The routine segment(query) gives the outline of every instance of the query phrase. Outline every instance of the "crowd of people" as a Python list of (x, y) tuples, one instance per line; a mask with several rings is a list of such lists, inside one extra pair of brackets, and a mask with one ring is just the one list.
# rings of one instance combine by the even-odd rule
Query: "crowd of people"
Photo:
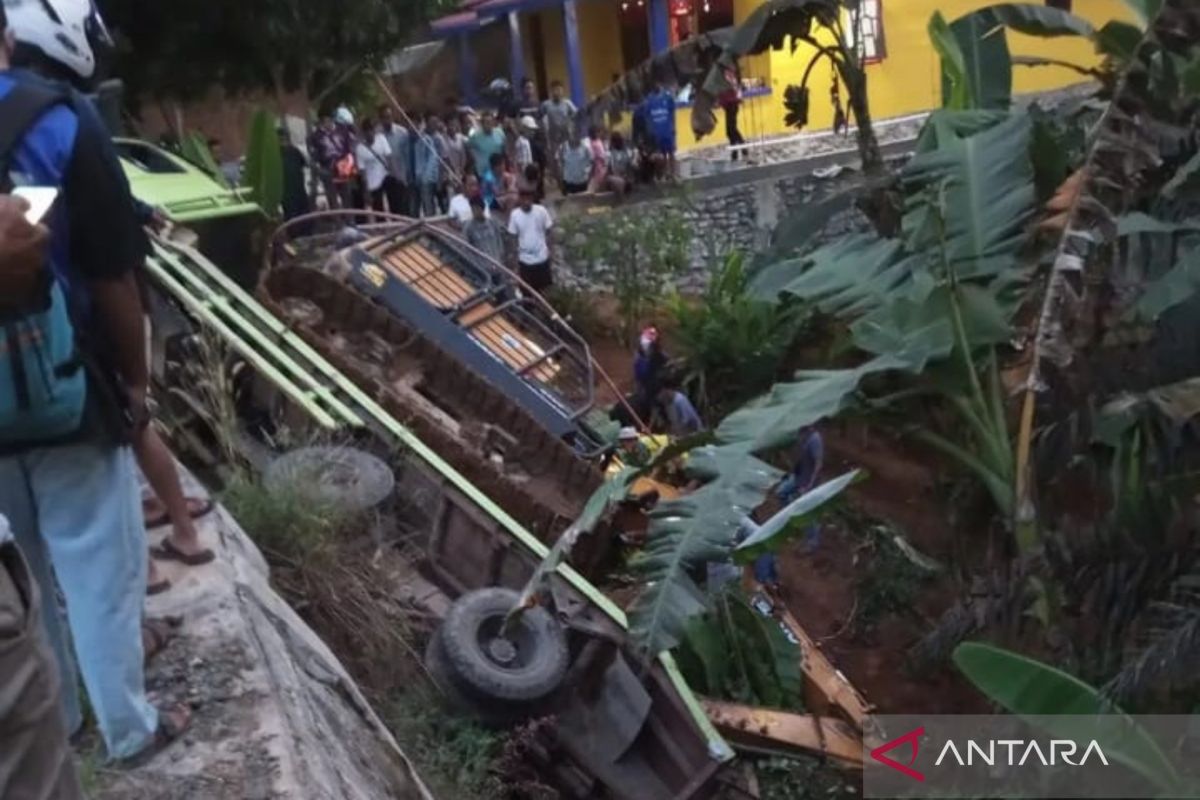
[(672, 176), (675, 150), (675, 103), (673, 93), (662, 87), (650, 94), (634, 113), (632, 143), (621, 132), (587, 124), (559, 81), (551, 84), (549, 98), (540, 99), (534, 81), (526, 79), (517, 94), (499, 95), (493, 107), (479, 111), (448, 100), (448, 110), (441, 114), (404, 111), (384, 104), (371, 116), (358, 116), (345, 105), (320, 118), (308, 141), (309, 156), (330, 208), (379, 210), (414, 217), (430, 217), (454, 212), (462, 225), (471, 219), (466, 206), (450, 204), (454, 194), (482, 197), (486, 210), (509, 213), (520, 205), (520, 194), (528, 191), (538, 203), (549, 193), (571, 194), (629, 191), (635, 184)]

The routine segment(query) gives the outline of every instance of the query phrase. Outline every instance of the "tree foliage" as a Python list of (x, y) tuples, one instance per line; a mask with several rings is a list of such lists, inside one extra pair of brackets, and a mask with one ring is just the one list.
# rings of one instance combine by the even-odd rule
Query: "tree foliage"
[(210, 87), (219, 86), (232, 93), (261, 90), (277, 96), (296, 90), (315, 100), (352, 73), (376, 64), (411, 38), (421, 22), (438, 4), (433, 0), (357, 0), (345, 4), (323, 0), (257, 0), (248, 3), (231, 0), (178, 0), (150, 4), (139, 0), (99, 0), (103, 11), (119, 42), (118, 75), (125, 80), (135, 98), (187, 100), (202, 96)]

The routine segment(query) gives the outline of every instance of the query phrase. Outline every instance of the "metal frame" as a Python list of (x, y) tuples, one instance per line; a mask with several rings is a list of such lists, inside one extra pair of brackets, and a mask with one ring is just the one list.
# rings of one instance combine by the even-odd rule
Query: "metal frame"
[[(404, 229), (363, 243), (347, 251), (345, 259), (350, 269), (349, 282), (360, 292), (377, 300), (399, 317), (410, 323), (435, 345), (457, 359), (520, 404), (546, 429), (556, 436), (573, 441), (587, 452), (603, 446), (580, 421), (594, 406), (595, 394), (593, 364), (587, 344), (572, 328), (556, 323), (559, 318), (555, 314), (550, 325), (531, 312), (527, 299), (509, 299), (516, 293), (517, 283), (507, 271), (490, 261), (488, 270), (478, 265), (479, 254), (439, 229), (423, 223), (416, 223)], [(423, 278), (409, 283), (378, 266), (390, 253), (427, 237), (446, 263), (476, 289), (473, 295), (446, 311), (429, 303), (415, 288)], [(552, 343), (539, 361), (516, 370), (470, 333), (485, 320), (504, 314), (519, 326)], [(552, 355), (568, 361), (582, 375), (585, 396), (576, 404), (560, 391), (533, 377), (532, 368)], [(461, 320), (466, 312), (491, 299), (497, 307), (483, 318), (464, 325)]]

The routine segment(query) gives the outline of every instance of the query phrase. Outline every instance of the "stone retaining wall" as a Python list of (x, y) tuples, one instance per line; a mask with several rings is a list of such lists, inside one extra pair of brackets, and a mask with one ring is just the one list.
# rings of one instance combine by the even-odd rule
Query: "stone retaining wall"
[[(601, 269), (589, 275), (581, 254), (589, 229), (604, 215), (619, 213), (660, 215), (669, 208), (679, 211), (691, 232), (690, 262), (687, 270), (676, 281), (678, 290), (688, 293), (702, 290), (714, 265), (732, 251), (749, 255), (766, 250), (778, 222), (800, 208), (861, 184), (861, 174), (855, 169), (824, 159), (740, 170), (689, 181), (674, 187), (649, 187), (624, 199), (608, 196), (563, 198), (552, 204), (557, 221), (557, 265), (562, 283), (583, 288), (605, 288), (605, 271)], [(826, 239), (868, 226), (866, 218), (854, 208), (837, 215), (821, 234)], [(898, 161), (907, 157), (901, 147), (896, 149)]]

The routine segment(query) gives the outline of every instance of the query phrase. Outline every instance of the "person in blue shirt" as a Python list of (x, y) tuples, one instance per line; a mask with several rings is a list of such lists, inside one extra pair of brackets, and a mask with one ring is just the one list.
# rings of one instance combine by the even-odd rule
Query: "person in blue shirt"
[[(822, 435), (814, 426), (806, 425), (799, 430), (791, 470), (777, 488), (776, 493), (781, 502), (786, 505), (815, 488), (823, 466), (824, 446)], [(807, 551), (811, 552), (819, 546), (819, 526), (815, 523), (808, 528), (806, 536)]]
[[(147, 541), (131, 444), (149, 422), (146, 401), (148, 379), (138, 273), (147, 252), (147, 240), (137, 221), (129, 186), (102, 121), (89, 101), (63, 81), (86, 83), (96, 77), (95, 47), (110, 46), (103, 22), (89, 0), (47, 0), (7, 6), (7, 28), (0, 42), (13, 42), (12, 64), (38, 70), (11, 69), (5, 47), (0, 45), (0, 101), (32, 92), (56, 92), (62, 97), (27, 128), (9, 157), (7, 180), (59, 189), (59, 200), (44, 220), (51, 234), (48, 270), (57, 302), (50, 308), (67, 309), (81, 358), (90, 368), (74, 373), (87, 384), (88, 405), (74, 432), (49, 444), (38, 430), (25, 430), (0, 442), (0, 512), (8, 518), (41, 592), (43, 626), (52, 644), (65, 687), (76, 686), (76, 661), (109, 756), (118, 759), (137, 756), (180, 735), (190, 719), (187, 706), (158, 709), (148, 701), (144, 686), (142, 616), (147, 577)], [(61, 697), (69, 730), (77, 730), (83, 721), (77, 692), (64, 691)], [(66, 621), (56, 599), (60, 588), (66, 602)], [(77, 380), (56, 369), (54, 381)]]
[(674, 163), (676, 150), (675, 103), (674, 95), (660, 82), (654, 91), (642, 102), (642, 113), (647, 136), (651, 147), (652, 157), (659, 166), (660, 173), (672, 178), (675, 173)]
[(482, 194), (487, 210), (500, 210), (499, 199), (501, 192), (501, 183), (504, 172), (505, 156), (501, 153), (495, 153), (490, 157), (488, 165), (481, 177)]
[(664, 382), (658, 393), (658, 398), (667, 418), (667, 431), (672, 437), (680, 438), (703, 431), (704, 427), (702, 419), (689, 399), (680, 389), (678, 383), (672, 382)]

